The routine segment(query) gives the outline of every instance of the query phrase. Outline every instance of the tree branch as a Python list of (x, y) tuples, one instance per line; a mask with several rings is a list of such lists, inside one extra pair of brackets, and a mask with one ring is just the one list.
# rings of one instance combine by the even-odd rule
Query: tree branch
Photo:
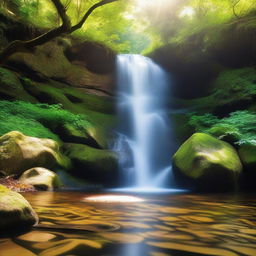
[(62, 22), (62, 26), (66, 28), (65, 29), (69, 30), (71, 27), (71, 23), (70, 19), (67, 15), (66, 13), (66, 9), (60, 1), (61, 0), (51, 0), (53, 3), (58, 13), (61, 18)]
[(36, 46), (41, 45), (63, 34), (69, 34), (82, 27), (85, 22), (94, 10), (99, 7), (113, 2), (120, 1), (118, 0), (103, 0), (95, 4), (91, 7), (89, 9), (84, 15), (80, 21), (80, 22), (73, 26), (71, 26), (71, 22), (69, 18), (66, 13), (66, 9), (63, 5), (60, 0), (51, 0), (53, 3), (62, 21), (62, 25), (47, 32), (33, 39), (27, 41), (17, 40), (12, 42), (4, 49), (0, 53), (0, 65), (4, 63), (10, 56), (17, 52), (24, 50), (28, 50)]
[(239, 19), (240, 18), (238, 14), (237, 14), (235, 9), (238, 4), (239, 4), (240, 0), (238, 0), (234, 3), (233, 8), (233, 13), (235, 17)]
[(79, 22), (75, 25), (71, 27), (71, 33), (78, 29), (82, 27), (85, 22), (94, 10), (101, 6), (117, 1), (119, 0), (103, 0), (99, 2), (90, 7), (89, 9), (84, 15), (80, 21), (81, 22)]

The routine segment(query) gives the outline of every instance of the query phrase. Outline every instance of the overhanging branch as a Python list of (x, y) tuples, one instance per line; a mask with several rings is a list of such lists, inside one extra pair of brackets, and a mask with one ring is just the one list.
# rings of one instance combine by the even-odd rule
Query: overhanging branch
[(99, 7), (113, 2), (120, 1), (118, 0), (103, 0), (95, 4), (91, 7), (87, 11), (82, 18), (76, 25), (72, 26), (70, 19), (66, 13), (66, 9), (63, 5), (60, 0), (51, 0), (55, 7), (62, 21), (62, 25), (47, 32), (33, 39), (27, 41), (17, 40), (12, 42), (4, 49), (0, 53), (0, 64), (3, 64), (7, 59), (9, 57), (15, 53), (24, 50), (28, 50), (32, 48), (43, 44), (63, 34), (70, 34), (76, 30), (81, 28), (93, 11)]
[(75, 25), (71, 27), (71, 33), (78, 29), (82, 27), (85, 22), (94, 10), (101, 6), (112, 3), (113, 2), (119, 1), (117, 0), (103, 0), (99, 2), (90, 7), (89, 9), (84, 15), (80, 21), (81, 22), (79, 22)]

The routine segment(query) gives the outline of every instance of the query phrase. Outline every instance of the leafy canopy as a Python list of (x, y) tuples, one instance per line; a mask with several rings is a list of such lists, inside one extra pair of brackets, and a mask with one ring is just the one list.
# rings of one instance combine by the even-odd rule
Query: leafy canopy
[[(246, 23), (256, 27), (255, 14), (256, 9), (255, 0), (118, 0), (120, 1), (105, 6), (98, 9), (91, 15), (89, 19), (79, 31), (74, 33), (81, 38), (103, 42), (118, 51), (127, 53), (130, 52), (136, 53), (147, 52), (166, 43), (174, 42), (179, 43), (185, 40), (192, 35), (205, 31), (210, 31), (214, 28), (236, 20), (242, 19), (250, 13), (254, 13), (253, 18)], [(50, 0), (2, 0), (0, 7), (26, 21), (31, 22), (37, 26), (49, 28), (60, 24), (60, 19), (57, 15), (56, 11)], [(87, 9), (100, 0), (62, 0), (62, 2), (67, 8), (67, 12), (74, 23), (78, 21)]]

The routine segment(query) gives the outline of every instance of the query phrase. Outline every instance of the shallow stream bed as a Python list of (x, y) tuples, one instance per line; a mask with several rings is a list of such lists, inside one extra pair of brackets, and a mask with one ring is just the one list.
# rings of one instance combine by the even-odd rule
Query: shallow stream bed
[(221, 195), (171, 194), (146, 195), (144, 194), (132, 195), (145, 200), (137, 202), (124, 202), (122, 197), (114, 202), (99, 202), (85, 200), (89, 196), (97, 196), (101, 194), (91, 194), (79, 192), (37, 192), (23, 194), (38, 213), (40, 218), (40, 225), (28, 233), (10, 238), (0, 238), (0, 256), (55, 256), (59, 255), (64, 256), (166, 256), (194, 256), (201, 255), (232, 256), (243, 255), (256, 256), (256, 197), (252, 195)]

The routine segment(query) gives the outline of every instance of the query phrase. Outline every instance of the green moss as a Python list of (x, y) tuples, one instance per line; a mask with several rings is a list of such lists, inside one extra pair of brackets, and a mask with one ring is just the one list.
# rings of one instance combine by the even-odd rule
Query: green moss
[(55, 141), (47, 139), (40, 139), (24, 135), (17, 131), (12, 131), (0, 137), (0, 152), (3, 154), (0, 154), (0, 169), (7, 175), (16, 174), (20, 174), (24, 171), (33, 167), (38, 166), (48, 168), (53, 168), (57, 166), (61, 168), (68, 168), (70, 164), (69, 159), (62, 155), (59, 149), (59, 144)]
[(80, 144), (65, 144), (64, 146), (65, 150), (65, 154), (71, 159), (73, 166), (72, 175), (76, 175), (85, 179), (85, 180), (93, 183), (109, 185), (112, 184), (112, 185), (118, 181), (118, 172), (117, 155), (113, 152), (109, 150), (104, 150), (92, 148), (88, 146)]
[(86, 165), (91, 165), (95, 167), (94, 169), (102, 169), (106, 171), (107, 172), (111, 171), (116, 168), (117, 158), (117, 156), (112, 151), (106, 150), (96, 149), (85, 145), (79, 144), (67, 144), (66, 147), (66, 153), (70, 159), (76, 160)]
[(37, 102), (37, 100), (27, 93), (24, 89), (19, 79), (17, 74), (14, 72), (4, 68), (0, 68), (0, 94), (1, 98), (10, 99), (19, 99), (26, 100), (32, 102)]
[(256, 77), (255, 66), (243, 68), (223, 70), (217, 77), (209, 86), (208, 90), (210, 91), (208, 96), (196, 98), (188, 100), (184, 99), (173, 99), (172, 102), (176, 105), (181, 108), (188, 108), (191, 112), (194, 111), (201, 114), (201, 113), (214, 112), (225, 113), (234, 111), (239, 110), (244, 107), (252, 111), (256, 111), (255, 96), (256, 98)]
[(216, 165), (220, 165), (224, 168), (231, 170), (237, 171), (241, 170), (241, 166), (240, 161), (238, 157), (234, 148), (227, 143), (218, 140), (213, 137), (206, 134), (200, 133), (196, 133), (187, 140), (179, 149), (174, 156), (174, 160), (177, 166), (187, 175), (195, 179), (203, 175), (205, 169), (209, 168), (212, 164)]
[(83, 114), (89, 116), (91, 121), (97, 124), (104, 126), (109, 126), (113, 124), (115, 120), (113, 115), (115, 112), (114, 106), (114, 102), (110, 98), (88, 94), (76, 88), (73, 88), (64, 84), (51, 81), (49, 84), (32, 82), (31, 80), (27, 79), (23, 79), (23, 85), (27, 91), (41, 102), (45, 102), (53, 104), (62, 104), (63, 108), (73, 113), (79, 114)]
[(0, 68), (0, 82), (1, 86), (11, 87), (17, 89), (23, 88), (18, 78), (13, 72), (9, 70), (4, 68)]
[(17, 193), (12, 191), (1, 185), (0, 186), (0, 230), (16, 230), (16, 231), (20, 228), (26, 228), (30, 226), (34, 225), (38, 223), (38, 217), (37, 215), (30, 205), (23, 196)]
[(0, 185), (0, 193), (6, 193), (10, 190), (9, 189), (2, 185)]
[(79, 130), (86, 132), (86, 129), (90, 127), (91, 125), (86, 116), (77, 115), (73, 114), (68, 111), (62, 109), (61, 105), (35, 104), (19, 101), (12, 102), (6, 101), (0, 101), (0, 113), (1, 117), (0, 124), (0, 136), (13, 130), (16, 130), (21, 132), (28, 136), (32, 136), (42, 138), (50, 138), (55, 140), (60, 141), (58, 135), (54, 131), (58, 129), (58, 127), (66, 123), (71, 124)]
[(178, 182), (181, 181), (187, 180), (187, 186), (189, 183), (197, 189), (201, 191), (229, 191), (237, 188), (238, 179), (242, 170), (242, 165), (235, 149), (230, 145), (209, 135), (201, 133), (195, 133), (185, 142), (181, 146), (175, 154), (173, 158), (174, 168), (174, 173), (176, 176)]

